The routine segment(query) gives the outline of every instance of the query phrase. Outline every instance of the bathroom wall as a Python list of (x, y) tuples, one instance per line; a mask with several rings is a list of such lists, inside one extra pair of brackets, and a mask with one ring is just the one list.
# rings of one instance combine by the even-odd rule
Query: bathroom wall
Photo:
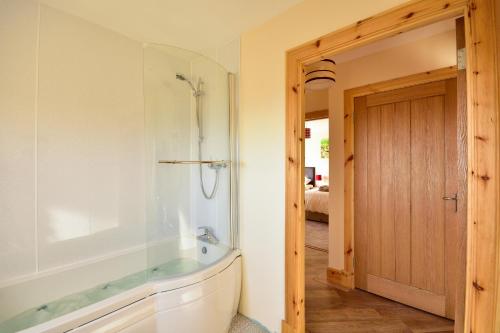
[[(228, 100), (228, 77), (226, 69), (214, 63), (210, 58), (198, 57), (191, 62), (191, 77), (202, 80), (202, 86), (203, 92), (199, 99), (200, 105), (203, 141), (201, 147), (202, 152), (201, 160), (231, 160), (229, 139), (230, 131), (229, 105)], [(203, 180), (200, 179), (199, 166), (191, 166), (191, 185), (192, 219), (196, 227), (208, 226), (214, 229), (217, 238), (224, 244), (230, 245), (230, 168), (224, 167), (217, 171), (206, 166), (202, 166), (203, 174)], [(192, 126), (192, 138), (191, 159), (198, 160), (198, 128), (195, 117), (196, 113), (194, 100), (191, 104), (193, 117)], [(201, 181), (203, 181), (205, 190), (208, 196), (216, 185), (215, 196), (209, 201), (203, 195), (201, 189)]]
[(11, 0), (0, 2), (0, 42), (3, 46), (0, 55), (0, 111), (0, 177), (0, 261), (3, 265), (0, 271), (0, 281), (35, 272), (37, 265), (36, 255), (35, 202), (36, 197), (35, 172), (36, 151), (35, 142), (36, 103), (37, 99), (36, 95), (38, 8), (34, 3)]
[(358, 1), (306, 0), (259, 27), (243, 34), (241, 40), (240, 126), (241, 176), (240, 182), (241, 208), (241, 246), (243, 253), (243, 287), (240, 309), (242, 313), (263, 323), (272, 331), (279, 332), (284, 313), (284, 241), (285, 133), (285, 67), (286, 51), (320, 36), (405, 2), (404, 0)]
[(190, 186), (191, 182), (189, 169), (182, 165), (157, 164), (159, 160), (188, 160), (191, 156), (190, 150), (192, 131), (190, 127), (192, 120), (190, 105), (192, 96), (186, 82), (176, 79), (176, 74), (181, 73), (187, 76), (190, 72), (190, 60), (186, 58), (186, 52), (179, 49), (150, 44), (144, 46), (144, 90), (146, 150), (146, 208), (148, 240), (153, 246), (148, 253), (148, 265), (155, 266), (177, 255), (177, 251), (172, 251), (171, 244), (181, 235), (192, 234), (194, 226), (191, 220)]
[[(196, 154), (197, 133), (193, 97), (186, 83), (175, 79), (175, 73), (183, 73), (188, 77), (203, 77), (206, 83), (204, 96), (208, 158), (228, 159), (227, 75), (225, 69), (212, 61), (216, 60), (235, 73), (239, 72), (239, 40), (211, 50), (207, 54), (212, 60), (195, 53), (172, 47), (154, 48), (79, 18), (31, 0), (7, 0), (0, 2), (0, 41), (4, 46), (0, 55), (0, 197), (0, 288), (65, 270), (72, 269), (134, 252), (124, 269), (121, 259), (116, 261), (120, 268), (88, 272), (91, 283), (118, 277), (114, 272), (134, 272), (176, 256), (178, 249), (164, 242), (182, 235), (193, 235), (198, 225), (212, 225), (223, 243), (229, 243), (229, 170), (223, 170), (216, 200), (206, 203), (199, 195), (199, 178), (194, 167), (158, 166), (157, 159), (192, 159)], [(4, 288), (0, 297), (0, 309), (9, 291)], [(73, 282), (72, 287), (80, 289), (86, 285)], [(207, 184), (213, 181), (211, 172), (207, 172)], [(37, 289), (36, 282), (23, 289)], [(147, 81), (143, 83), (143, 63)], [(146, 245), (160, 245), (150, 248), (146, 254)], [(200, 209), (210, 213), (200, 214)], [(16, 304), (17, 309), (26, 304)]]
[(142, 89), (142, 49), (139, 43), (50, 8), (41, 6), (40, 17), (40, 37), (38, 63), (37, 152), (37, 179), (38, 185), (37, 208), (39, 270), (44, 270), (145, 244), (144, 224), (144, 119)]
[[(230, 150), (229, 134), (230, 126), (228, 96), (228, 72), (233, 74), (235, 79), (235, 91), (236, 109), (239, 102), (240, 46), (240, 39), (238, 38), (225, 45), (199, 50), (204, 57), (195, 57), (191, 62), (191, 76), (195, 79), (201, 78), (204, 82), (203, 86), (205, 91), (201, 99), (204, 126), (203, 159), (215, 159), (230, 160)], [(198, 166), (191, 168), (191, 190), (192, 214), (194, 227), (208, 226), (214, 229), (217, 238), (224, 244), (230, 244), (230, 204), (230, 172), (235, 170), (224, 168), (219, 171), (219, 181), (216, 197), (211, 200), (207, 200), (203, 197), (200, 187)], [(191, 103), (192, 113), (192, 142), (191, 155), (192, 159), (198, 159), (197, 146), (198, 135), (195, 115), (194, 103)], [(204, 166), (203, 177), (206, 191), (211, 191), (215, 182), (215, 172)]]
[[(216, 236), (224, 244), (230, 244), (229, 229), (230, 207), (229, 168), (224, 168), (219, 171), (218, 183), (216, 193), (212, 200), (204, 199), (201, 190), (198, 164), (188, 165), (157, 164), (158, 160), (198, 160), (198, 128), (196, 116), (195, 100), (188, 82), (176, 79), (176, 73), (183, 75), (197, 87), (199, 78), (203, 83), (201, 87), (202, 94), (199, 98), (203, 129), (202, 160), (229, 160), (229, 127), (227, 71), (211, 59), (192, 52), (174, 47), (154, 44), (146, 44), (144, 50), (144, 83), (147, 148), (147, 192), (148, 240), (155, 245), (155, 251), (150, 251), (149, 264), (155, 265), (166, 259), (166, 254), (172, 252), (164, 250), (170, 246), (168, 240), (174, 240), (178, 237), (194, 237), (197, 227), (206, 226), (212, 227)], [(204, 165), (203, 170), (203, 182), (208, 193), (212, 191), (216, 179), (214, 170)], [(179, 247), (183, 248), (195, 246), (192, 242), (181, 240)]]
[[(0, 170), (0, 183), (0, 285), (93, 261), (106, 256), (119, 254), (144, 246), (146, 238), (145, 229), (144, 161), (144, 119), (142, 89), (142, 44), (77, 18), (28, 0), (5, 0), (0, 3), (0, 42), (3, 46), (0, 55)], [(128, 263), (133, 266), (137, 269), (137, 263)]]

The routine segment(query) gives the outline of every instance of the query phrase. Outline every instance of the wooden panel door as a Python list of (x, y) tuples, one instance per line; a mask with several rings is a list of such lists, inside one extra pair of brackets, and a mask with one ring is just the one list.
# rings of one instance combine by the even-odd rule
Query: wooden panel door
[(355, 287), (449, 318), (454, 318), (457, 247), (457, 220), (455, 196), (457, 192), (456, 89), (456, 78), (355, 98), (354, 104), (354, 143), (355, 155), (354, 178), (355, 250)]

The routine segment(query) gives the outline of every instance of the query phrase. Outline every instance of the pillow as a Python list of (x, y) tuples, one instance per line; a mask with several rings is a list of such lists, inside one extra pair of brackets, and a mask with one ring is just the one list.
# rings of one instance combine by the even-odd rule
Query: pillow
[(314, 188), (314, 186), (310, 184), (306, 184), (305, 186), (305, 190), (310, 190)]
[(308, 185), (311, 181), (311, 179), (310, 179), (306, 177), (305, 176), (304, 185)]

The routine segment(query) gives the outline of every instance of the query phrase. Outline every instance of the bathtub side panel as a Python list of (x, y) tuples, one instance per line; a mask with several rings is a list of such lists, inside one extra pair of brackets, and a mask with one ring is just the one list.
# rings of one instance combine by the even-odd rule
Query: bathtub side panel
[(170, 292), (159, 294), (157, 300), (157, 332), (164, 332), (190, 333), (194, 332), (215, 333), (224, 333), (228, 331), (232, 319), (236, 313), (239, 300), (239, 294), (241, 286), (241, 260), (239, 256), (230, 266), (215, 276), (198, 284)]

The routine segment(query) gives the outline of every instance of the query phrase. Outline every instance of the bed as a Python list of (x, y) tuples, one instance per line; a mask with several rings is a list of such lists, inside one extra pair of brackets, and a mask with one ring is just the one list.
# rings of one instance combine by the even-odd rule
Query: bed
[(315, 176), (316, 176), (314, 167), (305, 167), (305, 177), (310, 181), (306, 184), (305, 193), (305, 211), (306, 219), (316, 221), (328, 223), (329, 219), (328, 213), (329, 203), (329, 191), (320, 191), (316, 185)]

